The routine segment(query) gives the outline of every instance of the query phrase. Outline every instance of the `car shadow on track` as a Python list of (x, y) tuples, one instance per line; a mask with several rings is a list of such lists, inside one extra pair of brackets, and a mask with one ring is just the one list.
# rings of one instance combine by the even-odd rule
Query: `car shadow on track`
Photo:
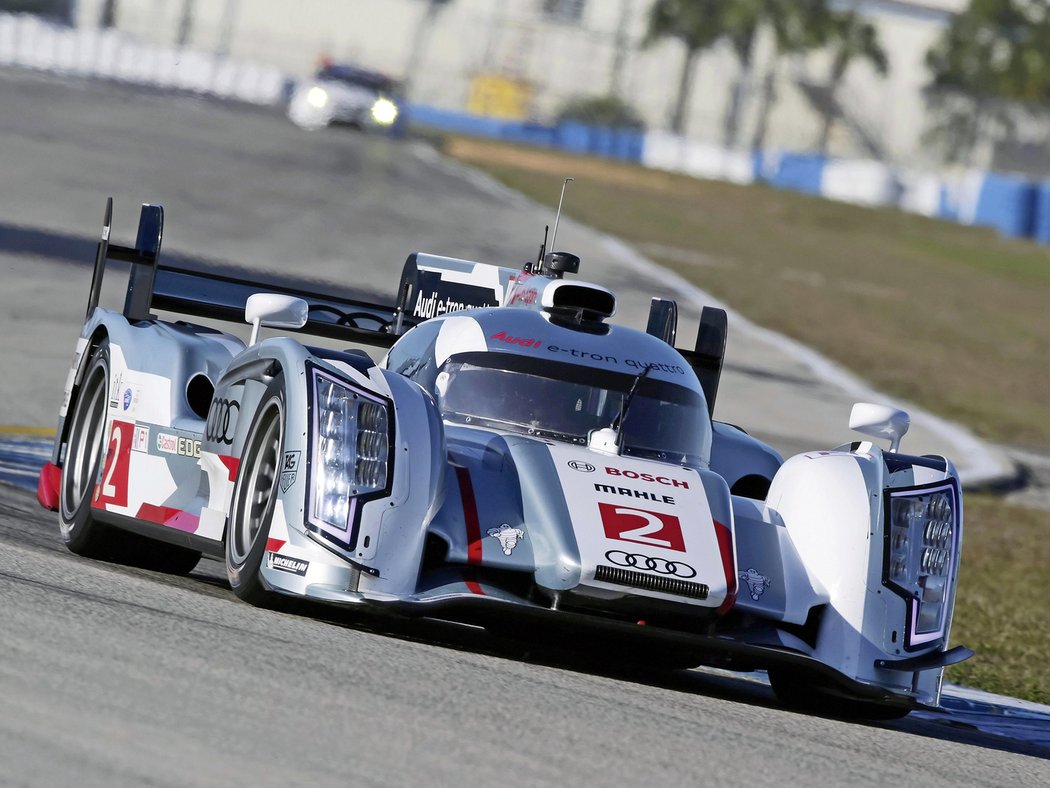
[[(672, 691), (697, 695), (789, 713), (777, 700), (761, 673), (739, 674), (708, 668), (685, 669), (624, 659), (610, 662), (608, 649), (577, 651), (546, 643), (539, 645), (492, 632), (483, 627), (436, 619), (400, 617), (330, 606), (322, 606), (298, 600), (280, 600), (277, 612), (306, 617), (335, 626), (407, 641), (609, 678)], [(1009, 736), (981, 729), (978, 724), (959, 719), (949, 712), (915, 712), (903, 719), (890, 722), (839, 720), (848, 724), (889, 729), (912, 735), (1050, 760), (1050, 747), (1026, 739), (1024, 726), (1014, 726)], [(1045, 740), (1045, 723), (1033, 720), (1032, 729), (1038, 740)]]

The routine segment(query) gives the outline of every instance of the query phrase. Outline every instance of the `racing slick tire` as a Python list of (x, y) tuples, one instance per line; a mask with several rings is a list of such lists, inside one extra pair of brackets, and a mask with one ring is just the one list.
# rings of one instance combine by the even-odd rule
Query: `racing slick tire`
[(96, 521), (91, 508), (91, 500), (96, 484), (104, 448), (109, 377), (109, 356), (108, 341), (103, 341), (92, 356), (73, 410), (68, 436), (66, 456), (61, 477), (59, 504), (60, 531), (64, 543), (71, 552), (85, 557), (106, 559), (111, 557), (118, 542), (117, 535), (112, 528)]
[(769, 668), (768, 673), (771, 686), (777, 698), (784, 706), (800, 712), (846, 720), (863, 719), (875, 721), (887, 721), (903, 718), (912, 710), (907, 707), (843, 697), (830, 692), (811, 676), (789, 669)]
[(271, 383), (251, 423), (233, 492), (225, 544), (226, 567), (230, 586), (239, 598), (255, 606), (269, 607), (274, 605), (274, 595), (264, 586), (260, 572), (276, 501), (285, 433), (285, 400), (283, 392), (283, 377), (279, 374)]
[(97, 520), (91, 508), (91, 497), (95, 489), (104, 452), (107, 403), (110, 381), (109, 342), (104, 339), (93, 354), (73, 410), (60, 489), (60, 530), (65, 545), (71, 552), (86, 557), (112, 561), (171, 574), (187, 574), (197, 565), (202, 553), (187, 548), (166, 544), (129, 532), (122, 532)]

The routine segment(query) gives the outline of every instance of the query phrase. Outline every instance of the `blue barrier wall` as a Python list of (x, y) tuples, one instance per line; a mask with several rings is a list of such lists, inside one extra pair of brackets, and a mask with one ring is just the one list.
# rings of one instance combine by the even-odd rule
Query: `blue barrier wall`
[(1033, 209), (1032, 233), (1035, 240), (1042, 244), (1050, 244), (1050, 182), (1044, 182), (1037, 185)]
[(819, 196), (821, 192), (823, 171), (827, 161), (826, 157), (817, 155), (782, 153), (779, 158), (773, 157), (763, 163), (769, 168), (760, 172), (763, 178), (773, 187)]
[(1031, 236), (1036, 203), (1037, 189), (1035, 184), (1019, 177), (987, 172), (982, 182), (977, 202), (973, 224), (996, 227), (1002, 234), (1011, 237), (1026, 237)]
[[(410, 122), (445, 131), (540, 147), (549, 147), (580, 155), (591, 155), (638, 163), (642, 161), (647, 135), (635, 129), (598, 127), (576, 122), (565, 122), (555, 126), (499, 119), (421, 105), (412, 105), (409, 109)], [(1032, 237), (1041, 243), (1050, 245), (1050, 181), (1038, 185), (1019, 176), (985, 172), (976, 194), (970, 189), (964, 201), (958, 191), (943, 184), (936, 216), (951, 221), (970, 221), (974, 224), (994, 227), (1008, 237)], [(773, 187), (822, 197), (823, 177), (829, 159), (821, 155), (754, 151), (752, 156), (755, 181), (766, 181)]]
[(542, 147), (552, 147), (582, 155), (593, 155), (635, 162), (641, 161), (644, 144), (644, 133), (635, 129), (598, 127), (576, 122), (565, 122), (555, 126), (500, 119), (420, 105), (411, 105), (408, 110), (412, 123), (450, 132)]

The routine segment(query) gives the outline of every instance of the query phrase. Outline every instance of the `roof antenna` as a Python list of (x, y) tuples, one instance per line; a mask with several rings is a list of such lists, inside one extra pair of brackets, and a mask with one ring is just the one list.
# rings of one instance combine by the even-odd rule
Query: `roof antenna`
[(544, 237), (540, 247), (537, 259), (535, 264), (526, 264), (525, 271), (528, 273), (541, 273), (543, 268), (543, 263), (546, 252), (547, 242), (549, 229), (549, 225), (545, 225)]
[(563, 182), (557, 211), (555, 219), (554, 228), (551, 238), (550, 249), (554, 251), (556, 239), (565, 192), (568, 183), (575, 179), (572, 177), (566, 177)]

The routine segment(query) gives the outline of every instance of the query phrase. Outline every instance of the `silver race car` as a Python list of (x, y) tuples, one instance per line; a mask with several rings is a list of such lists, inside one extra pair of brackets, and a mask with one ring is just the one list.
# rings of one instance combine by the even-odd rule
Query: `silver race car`
[[(889, 407), (858, 403), (850, 427), (889, 442), (887, 450), (867, 440), (788, 459), (736, 428), (712, 420), (726, 338), (725, 312), (705, 308), (693, 348), (676, 349), (677, 309), (673, 301), (654, 299), (646, 332), (610, 323), (617, 304), (612, 291), (574, 279), (579, 258), (545, 250), (521, 270), (417, 253), (406, 261), (395, 304), (386, 305), (165, 266), (159, 259), (163, 211), (144, 205), (134, 248), (109, 244), (110, 203), (96, 259), (86, 318), (66, 384), (52, 459), (41, 473), (37, 497), (58, 514), (62, 538), (72, 552), (185, 574), (203, 554), (224, 560), (233, 592), (251, 604), (266, 605), (282, 595), (407, 614), (437, 615), (531, 636), (554, 632), (574, 646), (600, 642), (609, 653), (669, 655), (676, 664), (768, 670), (775, 693), (788, 704), (839, 714), (891, 717), (938, 703), (943, 668), (973, 654), (948, 644), (960, 558), (962, 507), (958, 474), (947, 458), (900, 453), (908, 415)], [(97, 307), (103, 274), (110, 259), (132, 264), (123, 311)], [(252, 324), (249, 340), (179, 319), (159, 319), (153, 311)], [(361, 350), (313, 346), (311, 336), (387, 351), (378, 362)], [(260, 327), (289, 329), (293, 335), (260, 338)]]

